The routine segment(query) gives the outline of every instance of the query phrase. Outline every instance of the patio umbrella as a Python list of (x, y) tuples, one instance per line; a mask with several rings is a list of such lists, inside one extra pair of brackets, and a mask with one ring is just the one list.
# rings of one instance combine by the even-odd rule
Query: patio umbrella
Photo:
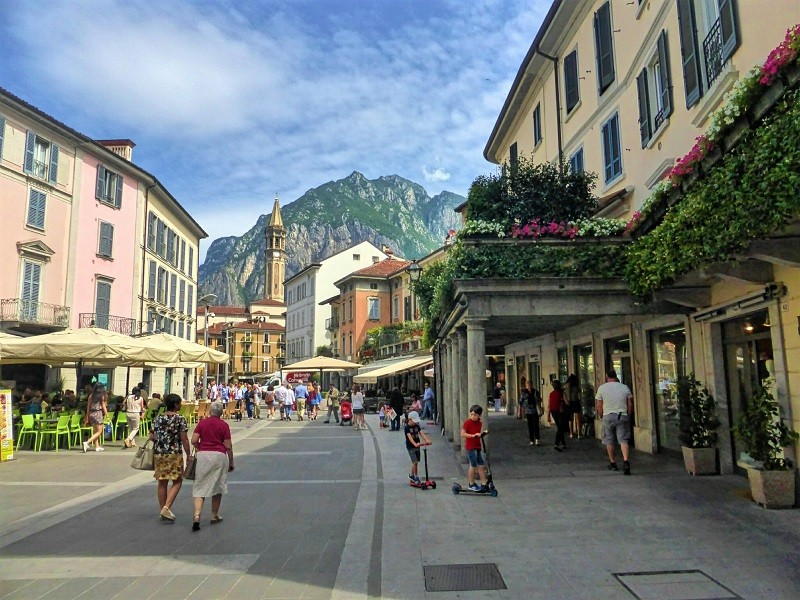
[(223, 364), (227, 362), (230, 358), (228, 354), (213, 349), (176, 336), (161, 332), (141, 337), (139, 339), (153, 346), (170, 349), (176, 351), (178, 355), (180, 363), (206, 363)]
[(317, 356), (312, 358), (286, 365), (283, 370), (286, 371), (298, 371), (317, 370), (320, 374), (320, 383), (322, 380), (322, 371), (339, 371), (356, 369), (364, 365), (351, 362), (323, 356)]

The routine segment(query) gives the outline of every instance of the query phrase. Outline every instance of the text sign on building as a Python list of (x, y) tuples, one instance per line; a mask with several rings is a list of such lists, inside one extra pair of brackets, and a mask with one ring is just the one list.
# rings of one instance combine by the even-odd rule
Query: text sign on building
[(302, 372), (288, 372), (285, 378), (287, 382), (293, 384), (302, 382), (310, 380), (313, 373), (304, 371)]

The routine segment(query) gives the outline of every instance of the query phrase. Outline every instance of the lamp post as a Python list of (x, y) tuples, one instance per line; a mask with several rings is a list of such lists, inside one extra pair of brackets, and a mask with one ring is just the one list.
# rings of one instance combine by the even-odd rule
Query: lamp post
[(423, 270), (422, 266), (419, 265), (417, 260), (414, 260), (407, 268), (411, 282), (415, 283), (419, 280)]
[[(198, 299), (198, 305), (201, 305), (205, 307), (204, 316), (204, 344), (207, 349), (209, 343), (208, 338), (208, 321), (211, 303), (215, 301), (217, 297), (215, 294), (206, 294)], [(205, 395), (208, 384), (207, 362), (203, 364), (203, 388), (202, 393)], [(211, 316), (212, 318), (215, 316), (212, 312)]]

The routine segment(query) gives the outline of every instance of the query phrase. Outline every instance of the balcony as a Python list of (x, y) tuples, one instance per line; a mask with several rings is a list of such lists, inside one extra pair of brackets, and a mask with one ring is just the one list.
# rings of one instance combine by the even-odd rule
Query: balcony
[(6, 327), (28, 332), (32, 330), (46, 331), (65, 328), (69, 326), (70, 314), (70, 308), (66, 306), (31, 301), (18, 298), (0, 300), (0, 320)]
[(325, 324), (325, 328), (327, 331), (331, 331), (335, 330), (339, 328), (339, 317), (335, 317), (326, 319)]
[(137, 322), (135, 319), (100, 313), (79, 313), (79, 328), (92, 327), (96, 327), (131, 336), (137, 334)]
[(718, 18), (703, 42), (703, 51), (704, 55), (708, 87), (710, 87), (719, 75), (721, 74), (724, 63), (723, 58), (723, 40), (721, 19)]

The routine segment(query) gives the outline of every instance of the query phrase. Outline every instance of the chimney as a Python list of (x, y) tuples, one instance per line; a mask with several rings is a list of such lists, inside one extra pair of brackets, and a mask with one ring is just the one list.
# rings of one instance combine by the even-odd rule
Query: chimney
[(112, 152), (118, 155), (128, 161), (132, 163), (132, 151), (136, 144), (129, 139), (114, 139), (112, 140), (96, 140), (97, 143), (105, 147)]
[(390, 246), (386, 245), (387, 244), (382, 244), (381, 251), (385, 254), (390, 258), (394, 257), (393, 256), (393, 251)]

